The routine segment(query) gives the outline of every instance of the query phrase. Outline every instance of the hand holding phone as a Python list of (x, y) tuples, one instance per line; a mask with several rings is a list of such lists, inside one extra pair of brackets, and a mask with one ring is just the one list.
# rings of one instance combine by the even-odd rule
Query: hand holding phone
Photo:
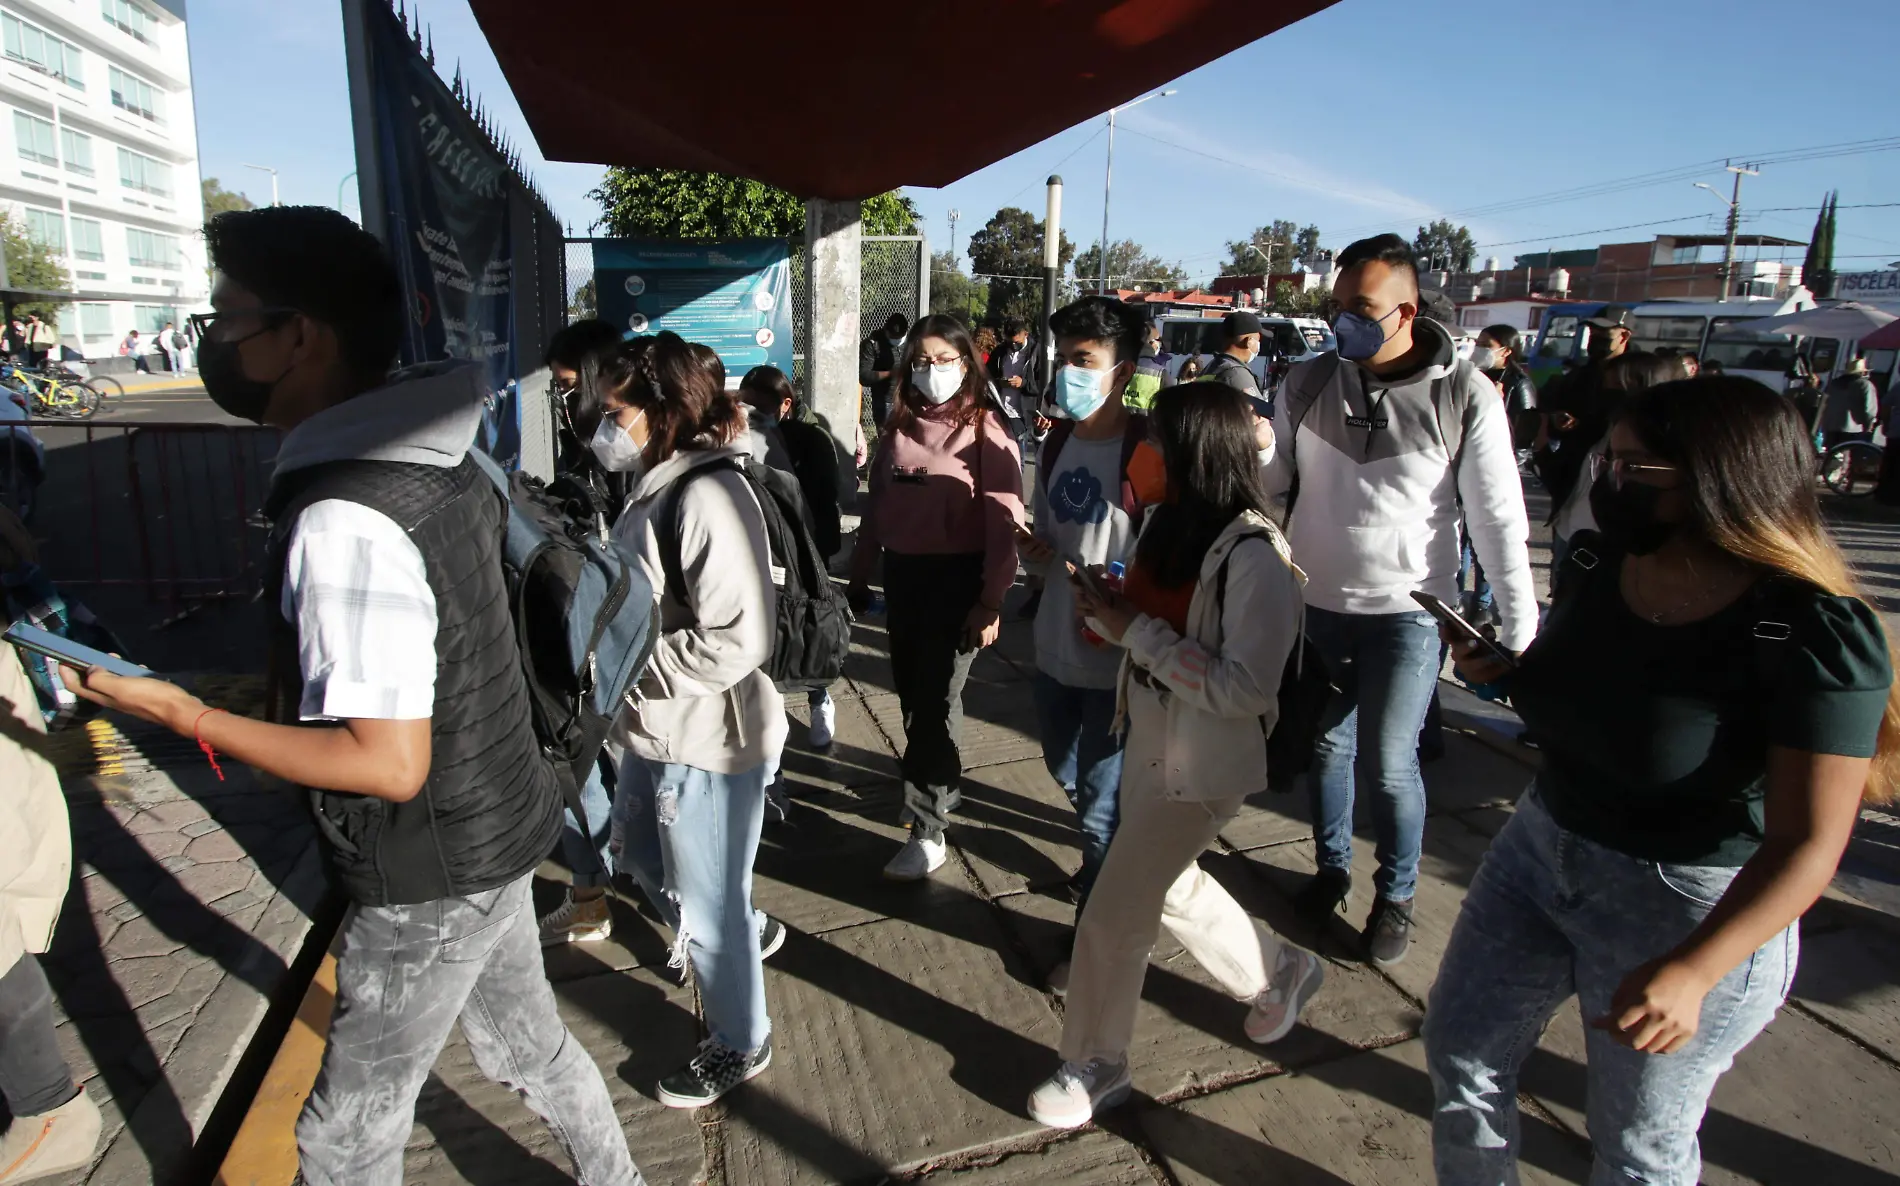
[(1039, 565), (1047, 563), (1055, 554), (1052, 546), (1037, 537), (1020, 523), (1012, 523), (1014, 530), (1020, 555), (1026, 564)]
[(1415, 591), (1411, 595), (1416, 602), (1436, 619), (1450, 636), (1476, 649), (1482, 658), (1502, 666), (1506, 673), (1516, 670), (1518, 659), (1491, 638), (1473, 626), (1441, 600), (1429, 594)]
[(114, 675), (130, 678), (147, 678), (155, 674), (148, 669), (32, 625), (22, 622), (8, 628), (3, 637), (20, 648), (82, 671), (101, 670)]

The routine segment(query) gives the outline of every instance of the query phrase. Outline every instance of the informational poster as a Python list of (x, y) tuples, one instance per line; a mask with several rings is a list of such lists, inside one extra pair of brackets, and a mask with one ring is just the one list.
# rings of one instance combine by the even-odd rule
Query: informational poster
[(363, 4), (369, 41), (378, 150), (387, 196), (390, 244), (410, 308), (400, 356), (405, 365), (447, 358), (475, 360), (487, 366), (489, 399), (480, 443), (497, 460), (512, 467), (520, 451), (519, 409), (515, 390), (513, 250), (509, 214), (510, 188), (516, 183), (506, 162), (440, 79), (386, 3)]
[(593, 244), (598, 315), (633, 336), (669, 331), (713, 349), (725, 366), (728, 389), (736, 389), (746, 372), (755, 366), (772, 365), (791, 375), (793, 368), (793, 339), (788, 242), (782, 239), (751, 239), (699, 244), (643, 239), (598, 239)]

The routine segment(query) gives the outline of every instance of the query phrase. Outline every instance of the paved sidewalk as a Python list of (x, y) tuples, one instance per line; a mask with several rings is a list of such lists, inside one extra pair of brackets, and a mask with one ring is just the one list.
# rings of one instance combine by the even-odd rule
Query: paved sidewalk
[[(1025, 1096), (1053, 1067), (1062, 1007), (1041, 978), (1065, 954), (1073, 911), (1058, 890), (1077, 862), (1071, 809), (1043, 770), (1033, 736), (1028, 625), (1010, 621), (999, 649), (978, 659), (968, 694), (966, 805), (951, 832), (953, 860), (925, 885), (892, 886), (878, 872), (898, 842), (895, 756), (902, 728), (876, 624), (864, 626), (839, 699), (838, 740), (826, 755), (803, 747), (802, 703), (787, 762), (798, 807), (788, 825), (767, 828), (755, 899), (793, 931), (766, 970), (776, 1052), (772, 1069), (720, 1105), (693, 1115), (654, 1103), (654, 1080), (689, 1056), (700, 1033), (692, 994), (665, 971), (666, 938), (632, 897), (617, 906), (615, 940), (548, 953), (568, 1024), (600, 1063), (642, 1169), (656, 1186), (701, 1182), (742, 1186), (930, 1180), (966, 1186), (1043, 1184), (1429, 1183), (1429, 1088), (1417, 1035), (1423, 1002), (1470, 875), (1530, 774), (1528, 756), (1493, 727), (1450, 736), (1447, 757), (1427, 767), (1430, 805), (1415, 954), (1387, 976), (1359, 962), (1345, 926), (1324, 937), (1329, 980), (1292, 1036), (1269, 1050), (1250, 1045), (1239, 1032), (1245, 1007), (1222, 997), (1182, 951), (1165, 944), (1154, 953), (1133, 1058), (1138, 1099), (1082, 1133), (1052, 1134), (1025, 1117)], [(1855, 846), (1861, 881), (1812, 913), (1796, 1000), (1723, 1081), (1703, 1130), (1707, 1182), (1894, 1182), (1891, 1116), (1900, 1099), (1900, 931), (1881, 898), (1900, 878), (1900, 828), (1875, 819)], [(408, 1156), (411, 1183), (536, 1183), (568, 1180), (543, 1128), (520, 1102), (479, 1075), (458, 1037), (426, 1086)], [(1286, 895), (1313, 866), (1304, 803), (1261, 795), (1202, 862), (1255, 913), (1297, 938)], [(1573, 1005), (1554, 1021), (1523, 1077), (1526, 1182), (1584, 1180), (1581, 1026)], [(1370, 844), (1363, 845), (1359, 886), (1370, 885)], [(1369, 906), (1362, 889), (1349, 907), (1355, 923)]]
[[(58, 1003), (61, 1049), (106, 1116), (104, 1131), (92, 1169), (54, 1181), (129, 1186), (192, 1180), (192, 1148), (302, 945), (325, 892), (311, 825), (300, 795), (285, 788), (262, 786), (248, 769), (228, 761), (220, 783), (193, 743), (146, 725), (113, 725), (101, 719), (49, 739), (71, 811), (75, 850), (74, 888), (65, 905), (46, 964)], [(196, 681), (200, 693), (239, 712), (254, 703), (256, 680), (206, 676)]]

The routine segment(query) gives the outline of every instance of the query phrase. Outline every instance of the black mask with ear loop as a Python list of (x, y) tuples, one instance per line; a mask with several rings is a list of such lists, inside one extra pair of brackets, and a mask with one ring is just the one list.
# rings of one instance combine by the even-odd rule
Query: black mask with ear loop
[(198, 354), (200, 378), (208, 397), (222, 410), (233, 416), (256, 423), (262, 422), (275, 388), (295, 365), (289, 365), (273, 380), (257, 380), (245, 375), (239, 348), (244, 341), (276, 327), (268, 326), (242, 338), (229, 341), (219, 341), (207, 334), (201, 337)]

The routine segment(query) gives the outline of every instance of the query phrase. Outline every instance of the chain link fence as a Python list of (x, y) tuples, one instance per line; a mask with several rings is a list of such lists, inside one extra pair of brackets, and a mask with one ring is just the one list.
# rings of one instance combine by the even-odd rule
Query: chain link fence
[[(861, 251), (861, 302), (859, 338), (866, 338), (881, 328), (893, 313), (901, 313), (913, 323), (928, 310), (929, 257), (927, 240), (921, 236), (864, 236)], [(566, 243), (566, 321), (597, 316), (593, 268), (592, 239), (568, 239)], [(794, 385), (802, 394), (805, 390), (809, 325), (810, 289), (804, 252), (795, 249), (790, 257), (794, 352)], [(868, 399), (864, 410), (867, 438), (872, 435)]]

